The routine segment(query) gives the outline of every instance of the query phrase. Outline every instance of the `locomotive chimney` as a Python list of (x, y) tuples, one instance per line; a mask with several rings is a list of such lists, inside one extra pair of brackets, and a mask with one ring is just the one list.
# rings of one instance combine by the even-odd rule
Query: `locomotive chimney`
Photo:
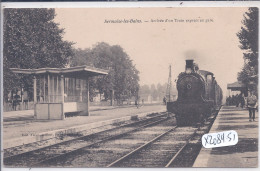
[(192, 73), (190, 72), (194, 71), (193, 62), (195, 60), (186, 60), (186, 64), (185, 71), (187, 73)]

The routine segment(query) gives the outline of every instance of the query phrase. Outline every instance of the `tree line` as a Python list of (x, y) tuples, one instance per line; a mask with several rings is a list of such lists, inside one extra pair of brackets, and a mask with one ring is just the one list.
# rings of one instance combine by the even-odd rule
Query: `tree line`
[(238, 78), (237, 76), (238, 81), (241, 81), (246, 84), (249, 90), (253, 90), (257, 95), (258, 91), (258, 46), (259, 34), (258, 29), (259, 31), (258, 19), (259, 15), (259, 11), (257, 7), (252, 7), (247, 10), (249, 11), (244, 14), (244, 18), (242, 21), (242, 26), (240, 30), (237, 34), (240, 44), (240, 49), (242, 49), (244, 53), (243, 52), (244, 61), (244, 65), (242, 69), (238, 74)]
[[(162, 84), (158, 83), (157, 85), (153, 84), (150, 86), (145, 84), (145, 85), (140, 86), (140, 90), (139, 93), (140, 97), (146, 99), (144, 100), (148, 99), (148, 95), (149, 96), (155, 101), (158, 99), (162, 102), (164, 97), (168, 98), (167, 91), (166, 93), (167, 87), (167, 83)], [(173, 87), (172, 86), (171, 93), (171, 99), (172, 97), (172, 96), (177, 95), (177, 89)]]
[(132, 61), (123, 48), (118, 45), (114, 45), (112, 46), (106, 43), (103, 42), (95, 44), (93, 48), (81, 49), (74, 49), (74, 55), (70, 62), (70, 66), (87, 65), (108, 70), (109, 71), (107, 76), (95, 77), (90, 80), (90, 100), (95, 96), (95, 90), (98, 90), (99, 93), (104, 95), (105, 100), (111, 99), (113, 96), (116, 101), (126, 100), (132, 97), (137, 97), (139, 89), (139, 72), (136, 68)]
[(139, 90), (139, 72), (128, 55), (120, 45), (114, 45), (112, 46), (104, 42), (97, 43), (93, 48), (81, 49), (74, 49), (72, 45), (75, 43), (63, 40), (64, 29), (60, 28), (59, 24), (54, 22), (55, 14), (55, 9), (38, 8), (30, 9), (10, 9), (4, 9), (3, 42), (3, 74), (4, 100), (8, 101), (8, 93), (13, 90), (23, 88), (28, 91), (29, 96), (32, 97), (32, 93), (33, 85), (32, 76), (24, 75), (18, 75), (11, 72), (9, 68), (22, 68), (27, 69), (44, 68), (48, 67), (53, 68), (57, 68), (82, 65), (88, 65), (108, 70), (108, 76), (92, 78), (90, 81), (90, 100), (95, 94), (95, 90), (97, 90), (104, 95), (105, 99), (110, 99), (112, 95), (117, 100), (123, 100), (134, 96), (137, 97)]

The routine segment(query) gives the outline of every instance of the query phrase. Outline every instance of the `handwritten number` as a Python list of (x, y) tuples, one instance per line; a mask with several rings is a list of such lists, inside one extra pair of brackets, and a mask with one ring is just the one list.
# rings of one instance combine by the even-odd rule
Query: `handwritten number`
[(221, 142), (221, 135), (219, 134), (217, 134), (217, 143), (220, 144)]
[(234, 145), (238, 142), (235, 142), (237, 134), (235, 131), (226, 131), (224, 132), (214, 133), (205, 135), (204, 137), (204, 141), (205, 145), (204, 147), (209, 148), (216, 147), (227, 146)]
[(227, 137), (228, 137), (229, 141), (229, 143), (232, 139), (228, 136), (232, 133), (230, 132)]

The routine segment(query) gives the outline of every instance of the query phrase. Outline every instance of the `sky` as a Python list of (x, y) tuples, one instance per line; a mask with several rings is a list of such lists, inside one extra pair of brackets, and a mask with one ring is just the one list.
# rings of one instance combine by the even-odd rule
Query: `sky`
[[(79, 8), (75, 9), (67, 8), (57, 8), (56, 13), (55, 22), (59, 23), (61, 28), (65, 28), (64, 40), (75, 42), (74, 47), (83, 49), (92, 47), (99, 42), (105, 42), (111, 45), (120, 45), (130, 57), (140, 72), (140, 85), (163, 84), (168, 81), (169, 69), (170, 64), (172, 67), (172, 83), (176, 79), (179, 73), (184, 71), (186, 59), (194, 59), (200, 69), (210, 71), (214, 73), (217, 81), (222, 88), (225, 95), (227, 84), (229, 83), (236, 82), (237, 74), (242, 68), (244, 63), (243, 56), (243, 52), (239, 47), (239, 41), (236, 35), (240, 30), (244, 14), (248, 9), (244, 7), (206, 7), (202, 8), (194, 7), (187, 7), (183, 8), (177, 7), (166, 8)], [(129, 23), (131, 20), (136, 22)], [(110, 23), (114, 21), (118, 23)]]

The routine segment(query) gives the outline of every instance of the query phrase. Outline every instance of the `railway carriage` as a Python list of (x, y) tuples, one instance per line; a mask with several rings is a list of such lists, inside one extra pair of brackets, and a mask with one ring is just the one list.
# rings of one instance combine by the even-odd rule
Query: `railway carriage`
[(215, 110), (221, 106), (222, 98), (222, 91), (215, 78), (213, 73), (208, 71), (203, 70), (199, 70), (198, 66), (191, 60), (186, 60), (185, 72), (180, 73), (178, 77), (177, 83), (178, 97), (177, 101), (173, 102), (167, 102), (167, 111), (175, 113), (178, 126), (189, 126), (194, 125), (199, 122), (201, 122), (211, 114), (213, 110)]

